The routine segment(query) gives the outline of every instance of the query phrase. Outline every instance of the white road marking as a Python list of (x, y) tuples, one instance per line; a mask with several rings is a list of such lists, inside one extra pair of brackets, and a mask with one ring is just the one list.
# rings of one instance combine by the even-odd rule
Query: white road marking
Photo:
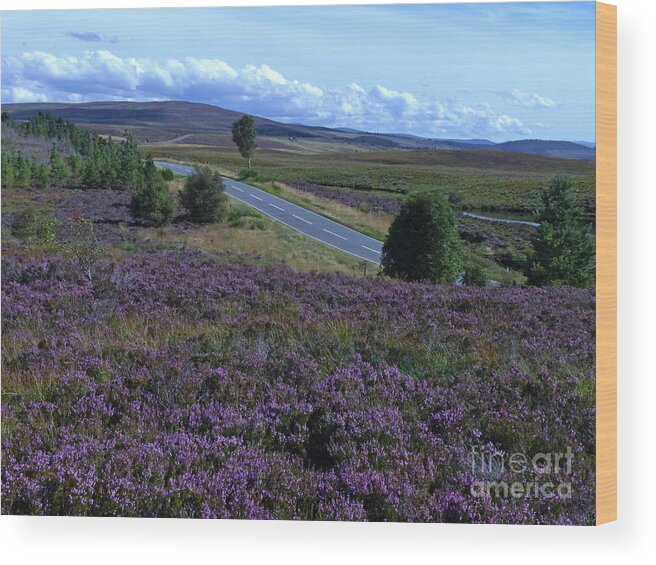
[(281, 211), (285, 211), (284, 209), (280, 207), (275, 204), (271, 203), (269, 203), (269, 205)]
[(339, 238), (344, 239), (342, 240), (347, 240), (347, 238), (343, 236), (333, 232), (324, 228), (323, 227), (323, 231)]
[(294, 214), (292, 214), (292, 216), (310, 225), (313, 223), (301, 217)]
[[(319, 242), (364, 260), (378, 265), (379, 261), (358, 254), (353, 251), (342, 248), (337, 245), (305, 232), (306, 236)], [(267, 212), (263, 209), (256, 208), (254, 204), (232, 194), (227, 195), (244, 204), (255, 208), (261, 212), (282, 224), (296, 231), (301, 231), (296, 227), (291, 225)], [(234, 189), (242, 193), (246, 193), (245, 190), (233, 184), (230, 179), (224, 178), (224, 182), (228, 188)], [(195, 173), (195, 169), (189, 168), (188, 169), (180, 168), (180, 174), (189, 176)], [(324, 231), (330, 234), (346, 240), (347, 238), (324, 228)], [(380, 255), (381, 252), (361, 244), (361, 247), (367, 250)], [(291, 214), (296, 218), (308, 224), (313, 225), (310, 221), (297, 215)], [(255, 199), (262, 201), (262, 199), (248, 192)], [(274, 204), (268, 203), (282, 211), (285, 210)], [(353, 230), (348, 230), (353, 232), (357, 236), (363, 235)], [(165, 165), (158, 162), (159, 167)]]
[(251, 196), (251, 197), (256, 199), (260, 201), (263, 201), (263, 199), (253, 194), (250, 194), (249, 192), (249, 196)]

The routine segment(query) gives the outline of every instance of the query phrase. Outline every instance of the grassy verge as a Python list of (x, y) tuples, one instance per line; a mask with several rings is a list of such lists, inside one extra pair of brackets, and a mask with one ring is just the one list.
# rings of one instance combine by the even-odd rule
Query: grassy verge
[(273, 263), (282, 263), (300, 271), (341, 272), (357, 275), (374, 275), (378, 270), (376, 266), (336, 249), (311, 239), (271, 219), (252, 208), (238, 202), (230, 200), (226, 222), (196, 226), (180, 231), (152, 228), (144, 228), (151, 243), (169, 248), (200, 250), (220, 254), (235, 254), (251, 256), (255, 260), (266, 264)]
[(384, 241), (394, 216), (374, 213), (368, 213), (331, 200), (325, 199), (289, 186), (284, 183), (277, 181), (264, 182), (248, 178), (243, 181), (252, 185), (346, 226), (379, 240)]
[[(255, 177), (244, 178), (239, 174), (226, 168), (211, 164), (197, 163), (196, 165), (206, 166), (226, 177), (235, 180), (242, 180), (251, 185), (323, 216), (379, 240), (384, 241), (394, 216), (374, 213), (369, 213), (353, 208), (332, 200), (324, 199), (307, 192), (293, 188), (280, 181), (264, 181)], [(173, 163), (184, 164), (189, 162), (167, 158), (166, 160)]]

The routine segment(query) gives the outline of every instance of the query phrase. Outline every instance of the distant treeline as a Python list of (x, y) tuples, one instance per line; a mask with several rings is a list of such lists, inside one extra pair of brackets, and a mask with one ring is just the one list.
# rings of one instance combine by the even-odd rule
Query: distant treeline
[(349, 142), (363, 144), (378, 147), (394, 148), (399, 146), (398, 143), (388, 139), (379, 137), (366, 135), (362, 135), (353, 138), (349, 140)]
[[(38, 112), (35, 116), (22, 123), (12, 121), (7, 113), (2, 114), (2, 126), (12, 128), (26, 138), (39, 138), (53, 142), (48, 163), (41, 163), (32, 155), (26, 155), (10, 148), (2, 151), (2, 186), (41, 187), (56, 184), (80, 185), (89, 188), (107, 188), (130, 189), (135, 187), (143, 173), (143, 166), (134, 139), (128, 135), (125, 141), (119, 142), (79, 128), (75, 124), (60, 117), (56, 118), (49, 113)], [(68, 143), (74, 149), (67, 155), (62, 155), (56, 148), (55, 141)]]

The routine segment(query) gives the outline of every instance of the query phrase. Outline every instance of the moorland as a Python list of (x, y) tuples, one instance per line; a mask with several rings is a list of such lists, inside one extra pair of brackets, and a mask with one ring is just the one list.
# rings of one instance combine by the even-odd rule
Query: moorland
[[(2, 201), (2, 415), (2, 511), (22, 514), (581, 524), (594, 524), (595, 288), (527, 287), (522, 267), (531, 251), (535, 227), (458, 217), (466, 266), (482, 268), (487, 287), (405, 282), (389, 278), (355, 258), (307, 238), (240, 203), (230, 201), (223, 223), (196, 225), (181, 207), (169, 226), (155, 227), (130, 215), (130, 166), (138, 177), (141, 155), (212, 167), (382, 240), (409, 193), (438, 188), (457, 209), (528, 215), (539, 203), (539, 192), (557, 171), (571, 174), (577, 199), (594, 215), (594, 161), (443, 142), (426, 143), (420, 139), (289, 125), (263, 120), (252, 171), (227, 140), (229, 133), (200, 114), (189, 118), (188, 130), (178, 110), (189, 106), (165, 106), (174, 115), (158, 124), (158, 113), (133, 115), (143, 107), (120, 102), (120, 109), (64, 105), (77, 125), (25, 132), (24, 122), (40, 107), (13, 105), (2, 131), (3, 173), (7, 156), (21, 154), (21, 173), (3, 186)], [(535, 482), (545, 478), (528, 468), (519, 478), (507, 469), (481, 470), (469, 464), (473, 447), (502, 453), (574, 452), (573, 469), (548, 478), (572, 484), (572, 497), (471, 497), (470, 486), (478, 480)], [(85, 166), (96, 155), (112, 180), (87, 174)], [(183, 188), (184, 179), (173, 176), (166, 185), (173, 196)], [(53, 145), (65, 168), (53, 165)]]

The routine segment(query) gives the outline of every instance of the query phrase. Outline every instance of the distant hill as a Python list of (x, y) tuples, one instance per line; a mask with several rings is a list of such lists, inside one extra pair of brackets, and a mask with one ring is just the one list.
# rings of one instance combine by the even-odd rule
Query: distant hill
[(533, 139), (525, 140), (511, 141), (494, 145), (494, 148), (505, 151), (524, 153), (540, 154), (559, 157), (585, 159), (586, 160), (595, 158), (595, 149), (578, 143), (563, 141), (553, 141)]
[(443, 140), (437, 140), (435, 141), (450, 142), (456, 144), (461, 144), (476, 145), (480, 146), (485, 145), (496, 145), (495, 142), (490, 141), (485, 139), (445, 139)]
[[(65, 103), (38, 103), (4, 104), (2, 109), (10, 114), (13, 120), (26, 120), (39, 111), (63, 117), (96, 132), (120, 137), (129, 131), (140, 143), (174, 143), (231, 146), (231, 125), (242, 113), (212, 105), (180, 101), (140, 102), (113, 102)], [(301, 151), (338, 151), (371, 150), (375, 148), (404, 149), (479, 149), (532, 154), (586, 160), (595, 160), (595, 149), (584, 144), (564, 141), (522, 140), (497, 143), (482, 139), (431, 139), (407, 134), (375, 133), (346, 128), (332, 128), (283, 123), (255, 116), (260, 147)]]

